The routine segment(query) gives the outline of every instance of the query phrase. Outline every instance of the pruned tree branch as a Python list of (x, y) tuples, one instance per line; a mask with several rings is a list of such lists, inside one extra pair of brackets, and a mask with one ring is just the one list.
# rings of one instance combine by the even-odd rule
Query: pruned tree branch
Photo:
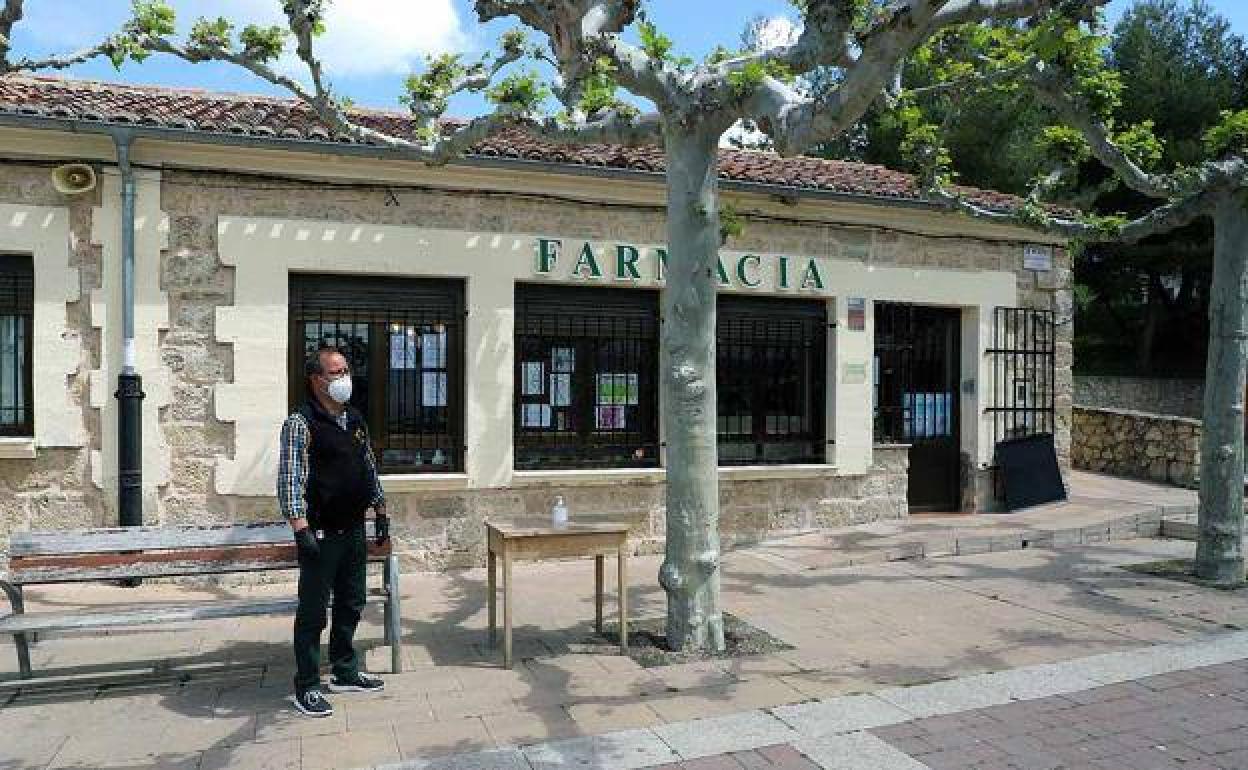
[[(1051, 10), (1060, 0), (912, 0), (908, 3), (889, 6), (860, 38), (861, 52), (846, 69), (840, 85), (826, 99), (773, 100), (770, 114), (758, 117), (761, 124), (770, 126), (777, 150), (783, 155), (794, 155), (817, 143), (837, 136), (854, 124), (881, 93), (886, 93), (904, 59), (924, 42), (943, 29), (964, 23), (1032, 17)], [(1092, 8), (1105, 0), (1084, 0)]]
[(713, 69), (714, 74), (722, 78), (731, 73), (740, 72), (752, 64), (761, 64), (766, 67), (778, 65), (794, 75), (801, 75), (820, 67), (848, 67), (854, 62), (854, 22), (855, 4), (850, 0), (810, 0), (803, 16), (802, 31), (797, 40), (789, 44), (784, 43), (725, 60)]
[(0, 75), (16, 72), (32, 72), (42, 70), (57, 70), (67, 68), (101, 56), (111, 55), (117, 46), (118, 35), (111, 36), (95, 44), (69, 53), (40, 58), (23, 57), (15, 60), (9, 60), (12, 43), (12, 31), (15, 25), (22, 20), (24, 13), (24, 0), (5, 0), (3, 8), (0, 8)]
[(1032, 65), (1030, 79), (1040, 102), (1054, 111), (1062, 120), (1080, 133), (1085, 139), (1092, 154), (1133, 190), (1152, 198), (1168, 198), (1177, 192), (1171, 180), (1147, 172), (1131, 159), (1113, 140), (1109, 127), (1076, 97), (1071, 94), (1065, 79), (1054, 69), (1037, 62)]
[(1115, 225), (1098, 224), (1057, 216), (1025, 216), (1016, 211), (1002, 211), (981, 206), (946, 190), (934, 188), (924, 191), (924, 198), (977, 219), (1005, 225), (1030, 227), (1038, 231), (1088, 243), (1134, 243), (1149, 237), (1172, 231), (1210, 214), (1212, 205), (1223, 193), (1219, 191), (1205, 190), (1183, 199), (1159, 206), (1139, 218)]
[[(376, 130), (363, 124), (335, 99), (327, 86), (309, 88), (257, 58), (221, 45), (209, 46), (177, 43), (166, 38), (151, 37), (143, 42), (151, 50), (175, 56), (191, 62), (224, 61), (240, 66), (265, 81), (286, 90), (311, 109), (330, 130), (358, 141), (385, 147), (432, 164), (446, 163), (488, 137), (506, 129), (519, 129), (544, 140), (564, 144), (601, 142), (632, 146), (660, 143), (661, 129), (659, 117), (652, 114), (637, 116), (616, 111), (608, 111), (592, 120), (563, 124), (552, 118), (540, 120), (504, 105), (494, 112), (474, 119), (458, 127), (436, 126), (433, 132), (410, 138)], [(299, 56), (316, 59), (309, 45)]]

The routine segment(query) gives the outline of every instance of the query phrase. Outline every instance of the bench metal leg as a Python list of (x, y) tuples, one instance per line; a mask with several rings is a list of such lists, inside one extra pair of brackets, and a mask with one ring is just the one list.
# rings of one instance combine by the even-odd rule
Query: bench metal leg
[[(20, 679), (31, 679), (32, 673), (27, 635), (23, 633), (13, 634), (18, 658)], [(11, 605), (12, 613), (16, 615), (24, 613), (24, 603), (21, 586), (16, 586), (4, 581), (0, 581), (0, 588), (6, 595)]]
[(385, 565), (387, 597), (386, 602), (386, 637), (391, 649), (391, 673), (401, 673), (403, 669), (402, 658), (400, 596), (399, 564), (397, 554), (388, 556)]
[(388, 557), (383, 564), (382, 585), (385, 598), (385, 602), (383, 606), (383, 640), (386, 645), (392, 644), (393, 640), (391, 636), (391, 616), (392, 608), (389, 600), (392, 582), (391, 571), (391, 565)]

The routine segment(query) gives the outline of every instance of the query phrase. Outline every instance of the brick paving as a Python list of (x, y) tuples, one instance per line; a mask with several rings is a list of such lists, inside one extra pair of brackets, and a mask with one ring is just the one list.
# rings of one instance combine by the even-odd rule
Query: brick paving
[(870, 732), (935, 770), (1243, 770), (1248, 767), (1248, 660), (1154, 676), (1070, 694), (928, 718), (875, 729)]

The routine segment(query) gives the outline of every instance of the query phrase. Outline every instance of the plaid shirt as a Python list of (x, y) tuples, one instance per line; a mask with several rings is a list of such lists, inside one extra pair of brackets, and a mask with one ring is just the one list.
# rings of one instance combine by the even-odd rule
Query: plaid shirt
[[(293, 413), (284, 421), (281, 432), (279, 464), (277, 482), (277, 495), (281, 512), (288, 519), (306, 518), (307, 511), (304, 496), (309, 471), (308, 450), (310, 432), (306, 419), (300, 413)], [(383, 505), (385, 500), (371, 446), (366, 443), (364, 451), (374, 490), (371, 506)], [(347, 427), (347, 416), (345, 411), (335, 419), (344, 431)]]

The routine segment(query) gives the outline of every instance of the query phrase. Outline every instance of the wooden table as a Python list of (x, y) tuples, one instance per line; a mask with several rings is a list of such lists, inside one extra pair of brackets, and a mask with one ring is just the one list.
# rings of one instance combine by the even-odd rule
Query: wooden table
[(505, 668), (512, 668), (512, 565), (515, 560), (595, 556), (595, 627), (601, 634), (603, 618), (604, 557), (611, 554), (616, 554), (618, 566), (620, 645), (622, 651), (627, 652), (627, 525), (615, 523), (585, 523), (569, 522), (565, 527), (555, 528), (546, 518), (486, 521), (488, 557), (488, 599), (490, 644), (496, 644), (496, 624), (497, 562), (502, 560), (503, 616), (504, 634), (503, 651)]

